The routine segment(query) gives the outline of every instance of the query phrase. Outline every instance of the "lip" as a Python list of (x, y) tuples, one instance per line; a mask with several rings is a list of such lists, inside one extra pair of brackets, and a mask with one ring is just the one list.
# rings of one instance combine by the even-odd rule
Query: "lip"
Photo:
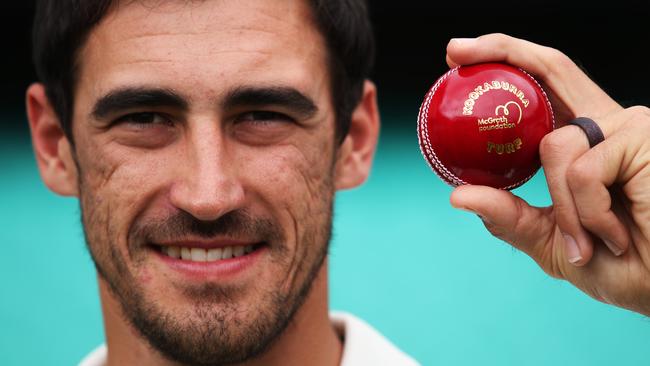
[[(268, 251), (268, 245), (263, 244), (257, 246), (254, 251), (242, 256), (211, 262), (200, 262), (178, 259), (169, 256), (154, 248), (150, 249), (157, 259), (167, 268), (177, 273), (187, 280), (201, 282), (209, 281), (220, 282), (227, 282), (235, 280), (251, 272), (258, 267), (263, 255)], [(197, 245), (193, 247), (210, 248), (217, 248), (213, 246), (206, 247)], [(188, 246), (185, 241), (183, 246)]]
[(213, 240), (207, 240), (193, 239), (189, 238), (191, 239), (187, 239), (176, 241), (171, 241), (155, 243), (155, 245), (160, 246), (172, 246), (193, 248), (212, 249), (221, 248), (229, 246), (239, 246), (254, 245), (259, 243), (254, 242), (234, 240), (227, 239)]

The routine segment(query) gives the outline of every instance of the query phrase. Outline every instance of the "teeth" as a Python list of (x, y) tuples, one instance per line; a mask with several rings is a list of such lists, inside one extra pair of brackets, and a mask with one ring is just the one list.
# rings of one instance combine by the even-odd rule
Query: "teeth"
[(233, 248), (234, 247), (225, 247), (223, 250), (222, 255), (222, 259), (228, 259), (232, 258)]
[(231, 246), (220, 248), (211, 249), (195, 248), (172, 246), (168, 246), (162, 247), (162, 252), (168, 256), (176, 259), (180, 259), (198, 262), (210, 262), (225, 259), (229, 259), (242, 256), (253, 252), (253, 245), (248, 245), (246, 246)]
[(244, 255), (244, 250), (246, 249), (242, 246), (237, 246), (233, 248), (233, 255), (234, 257), (238, 257)]
[(184, 260), (190, 260), (191, 258), (191, 252), (190, 248), (182, 247), (181, 250), (181, 258)]
[(170, 246), (172, 247), (167, 247), (167, 255), (174, 258), (179, 259), (181, 258), (181, 250), (180, 248), (175, 246)]
[(209, 249), (207, 253), (207, 261), (213, 261), (218, 260), (222, 258), (222, 250), (221, 248), (217, 248), (215, 249)]
[(205, 249), (197, 248), (191, 248), (191, 260), (194, 261), (198, 261), (202, 262), (206, 261), (207, 255), (207, 253)]

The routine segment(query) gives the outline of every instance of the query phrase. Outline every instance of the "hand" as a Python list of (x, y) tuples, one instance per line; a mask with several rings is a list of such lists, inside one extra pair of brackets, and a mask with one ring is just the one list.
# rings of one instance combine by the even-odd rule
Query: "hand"
[[(556, 50), (500, 34), (491, 34), (471, 40), (452, 40), (447, 47), (447, 62), (452, 67), (463, 64), (499, 61), (518, 66), (531, 73), (542, 82), (554, 107), (558, 128), (543, 139), (540, 148), (540, 155), (553, 205), (545, 208), (533, 207), (509, 192), (481, 186), (460, 186), (451, 195), (452, 206), (474, 212), (480, 216), (491, 233), (528, 254), (551, 276), (567, 280), (597, 300), (626, 308), (650, 316), (650, 108), (638, 106), (624, 109), (587, 77), (567, 56)], [(562, 127), (570, 120), (579, 116), (593, 118), (603, 131), (606, 140), (590, 149), (584, 132), (577, 126)]]

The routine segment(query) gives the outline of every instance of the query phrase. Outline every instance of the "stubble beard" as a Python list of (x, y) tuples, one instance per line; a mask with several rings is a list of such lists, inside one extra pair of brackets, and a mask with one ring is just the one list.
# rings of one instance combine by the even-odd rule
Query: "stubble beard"
[[(82, 222), (88, 250), (98, 272), (121, 307), (122, 317), (156, 350), (167, 359), (188, 365), (229, 365), (252, 359), (264, 353), (279, 338), (307, 297), (328, 253), (332, 222), (333, 186), (330, 179), (323, 184), (319, 213), (303, 219), (311, 222), (306, 226), (301, 241), (291, 253), (285, 245), (283, 229), (272, 221), (252, 217), (245, 212), (234, 211), (213, 222), (199, 222), (188, 214), (180, 213), (159, 222), (134, 224), (129, 232), (127, 243), (130, 261), (136, 265), (144, 260), (148, 235), (167, 230), (169, 235), (190, 233), (197, 235), (233, 234), (245, 230), (259, 230), (268, 240), (269, 257), (286, 273), (285, 281), (290, 277), (290, 271), (295, 270), (288, 286), (282, 280), (267, 287), (256, 304), (241, 304), (236, 300), (245, 288), (225, 287), (215, 283), (183, 288), (183, 296), (193, 302), (183, 314), (175, 314), (149, 298), (122, 254), (114, 243), (119, 243), (118, 234), (111, 227), (109, 211), (79, 183)], [(244, 311), (242, 305), (252, 307)]]

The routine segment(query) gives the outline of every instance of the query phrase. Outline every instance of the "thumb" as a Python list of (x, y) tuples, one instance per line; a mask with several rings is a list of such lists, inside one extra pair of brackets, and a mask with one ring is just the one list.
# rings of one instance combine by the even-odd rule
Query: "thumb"
[(527, 202), (508, 191), (482, 186), (465, 185), (455, 188), (450, 198), (451, 205), (456, 208), (472, 212), (480, 216), (490, 233), (528, 254), (543, 267), (549, 262), (547, 245), (552, 245), (554, 233), (551, 215), (551, 208), (538, 208), (530, 206)]

